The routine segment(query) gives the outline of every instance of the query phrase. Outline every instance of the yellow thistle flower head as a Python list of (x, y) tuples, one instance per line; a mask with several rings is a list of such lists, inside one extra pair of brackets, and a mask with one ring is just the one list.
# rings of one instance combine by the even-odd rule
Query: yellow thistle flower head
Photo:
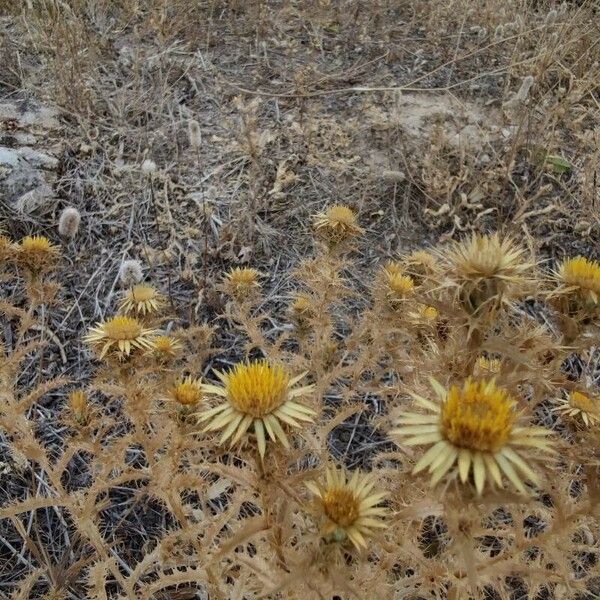
[(17, 259), (19, 264), (32, 273), (36, 274), (52, 266), (58, 256), (58, 248), (50, 243), (50, 241), (45, 236), (34, 235), (23, 238), (17, 248)]
[(593, 396), (577, 390), (573, 390), (565, 395), (563, 398), (558, 398), (555, 402), (556, 406), (553, 410), (558, 413), (577, 421), (582, 421), (586, 428), (600, 423), (600, 397)]
[(260, 273), (256, 269), (250, 268), (242, 268), (238, 267), (232, 269), (225, 274), (225, 289), (230, 295), (237, 299), (244, 299), (256, 292), (260, 287), (259, 279)]
[(85, 337), (85, 341), (100, 352), (99, 358), (103, 358), (110, 350), (116, 350), (116, 355), (121, 359), (127, 357), (136, 349), (152, 349), (152, 337), (154, 331), (144, 328), (140, 322), (134, 318), (126, 316), (115, 316), (102, 323), (98, 323), (95, 327), (91, 328), (89, 334)]
[(205, 431), (224, 429), (219, 443), (225, 443), (229, 438), (232, 445), (239, 441), (252, 425), (256, 438), (260, 455), (264, 457), (266, 446), (265, 430), (272, 442), (280, 441), (287, 449), (289, 443), (281, 423), (294, 427), (301, 427), (300, 421), (312, 421), (313, 410), (294, 400), (297, 398), (313, 391), (313, 386), (294, 387), (307, 373), (291, 378), (283, 367), (269, 363), (264, 360), (236, 364), (229, 372), (215, 372), (223, 386), (204, 384), (202, 388), (204, 392), (224, 398), (225, 402), (214, 408), (200, 413), (199, 420), (208, 422)]
[(86, 417), (87, 407), (87, 396), (84, 390), (78, 389), (69, 393), (68, 398), (68, 403), (75, 419), (79, 423), (84, 421)]
[(332, 244), (336, 244), (361, 234), (364, 231), (358, 226), (356, 216), (353, 210), (344, 205), (333, 205), (324, 212), (319, 213), (314, 216), (314, 227), (316, 232), (328, 242)]
[(432, 445), (415, 465), (414, 474), (428, 467), (432, 486), (438, 483), (445, 475), (458, 475), (462, 483), (466, 483), (471, 472), (477, 493), (481, 494), (488, 478), (499, 487), (503, 487), (503, 476), (507, 477), (516, 489), (522, 493), (526, 493), (522, 476), (539, 486), (539, 477), (528, 463), (526, 453), (531, 450), (551, 451), (551, 443), (546, 437), (550, 432), (544, 428), (518, 425), (519, 415), (515, 412), (516, 402), (504, 388), (497, 386), (494, 379), (466, 380), (462, 386), (453, 385), (447, 391), (436, 381), (432, 379), (431, 383), (441, 402), (435, 403), (417, 394), (412, 395), (417, 404), (427, 410), (429, 414), (403, 412), (398, 422), (400, 426), (392, 433), (406, 438), (403, 445)]
[(189, 407), (194, 406), (200, 403), (203, 396), (201, 378), (195, 379), (191, 376), (187, 376), (172, 387), (169, 393), (170, 398), (184, 407)]
[(479, 377), (488, 377), (499, 374), (501, 370), (502, 364), (500, 359), (490, 358), (483, 356), (477, 358), (474, 369), (474, 376)]
[(392, 262), (388, 262), (383, 268), (384, 284), (386, 293), (386, 297), (389, 303), (392, 307), (396, 307), (404, 301), (409, 296), (413, 293), (415, 287), (414, 280), (409, 276), (404, 274), (402, 268), (398, 263)]
[(435, 307), (423, 304), (419, 304), (416, 310), (409, 313), (409, 315), (413, 323), (419, 326), (431, 327), (438, 321), (439, 315), (439, 311)]
[(173, 337), (166, 335), (159, 335), (151, 338), (151, 348), (156, 358), (163, 360), (171, 360), (177, 357), (181, 353), (182, 349), (181, 343)]
[(557, 276), (566, 293), (569, 293), (580, 299), (583, 304), (587, 306), (596, 307), (600, 305), (600, 263), (579, 256), (574, 258), (568, 259), (562, 262), (558, 270)]
[(429, 322), (434, 321), (439, 317), (439, 311), (435, 307), (426, 305), (422, 305), (420, 309), (420, 313), (424, 320), (429, 321)]
[(490, 300), (517, 294), (528, 281), (526, 275), (532, 269), (533, 264), (524, 260), (525, 251), (508, 238), (502, 239), (498, 234), (490, 235), (474, 234), (471, 238), (455, 243), (448, 253), (447, 258), (450, 264), (451, 275), (459, 289), (461, 301), (470, 312), (474, 312)]
[(342, 543), (348, 540), (358, 549), (367, 547), (366, 539), (372, 536), (375, 529), (387, 527), (381, 518), (387, 514), (386, 508), (377, 506), (388, 494), (375, 489), (376, 479), (370, 474), (366, 474), (356, 471), (350, 476), (344, 469), (326, 468), (324, 482), (307, 482), (307, 487), (314, 495), (318, 511), (323, 521), (322, 534), (326, 541)]
[(125, 314), (129, 314), (133, 313), (144, 316), (156, 313), (161, 309), (164, 303), (162, 295), (152, 286), (141, 284), (136, 284), (126, 291), (118, 309)]

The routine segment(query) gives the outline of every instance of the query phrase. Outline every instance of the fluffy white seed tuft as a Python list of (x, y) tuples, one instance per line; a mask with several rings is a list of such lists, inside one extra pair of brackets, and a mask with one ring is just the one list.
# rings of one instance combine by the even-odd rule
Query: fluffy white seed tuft
[(142, 265), (138, 260), (127, 260), (122, 263), (119, 274), (120, 280), (123, 287), (129, 288), (135, 285), (141, 281), (143, 276)]
[(202, 141), (201, 130), (199, 124), (196, 120), (191, 119), (188, 124), (188, 129), (190, 146), (196, 148), (196, 149), (200, 148)]
[(72, 239), (75, 237), (79, 229), (81, 218), (80, 212), (75, 207), (66, 207), (61, 213), (58, 224), (58, 231), (61, 236), (65, 238)]
[(147, 175), (151, 175), (156, 171), (157, 167), (155, 162), (149, 159), (145, 159), (142, 163), (141, 168), (142, 172)]

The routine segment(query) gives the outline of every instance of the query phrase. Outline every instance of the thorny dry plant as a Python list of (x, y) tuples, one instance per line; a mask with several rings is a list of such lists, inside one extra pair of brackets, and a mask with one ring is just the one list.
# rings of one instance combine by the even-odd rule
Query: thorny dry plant
[[(160, 294), (150, 283), (123, 290), (122, 312), (92, 326), (84, 340), (99, 360), (96, 373), (84, 390), (61, 377), (31, 385), (18, 381), (25, 360), (43, 361), (44, 342), (28, 342), (27, 336), (56, 301), (56, 285), (51, 282), (59, 254), (45, 237), (25, 238), (17, 245), (4, 238), (4, 276), (21, 280), (23, 295), (1, 305), (6, 322), (19, 339), (4, 346), (1, 417), (5, 469), (32, 481), (3, 507), (2, 514), (22, 541), (23, 577), (15, 589), (16, 598), (45, 589), (46, 597), (133, 598), (200, 591), (212, 597), (412, 597), (506, 597), (517, 576), (523, 577), (520, 587), (564, 599), (591, 589), (597, 549), (600, 457), (600, 389), (596, 370), (575, 379), (565, 365), (576, 356), (598, 361), (597, 343), (600, 312), (600, 264), (576, 258), (566, 260), (553, 272), (543, 272), (525, 249), (501, 235), (474, 235), (443, 248), (401, 256), (374, 275), (371, 298), (356, 312), (346, 274), (360, 230), (352, 209), (335, 206), (315, 216), (316, 252), (296, 268), (296, 287), (305, 291), (290, 302), (290, 324), (272, 333), (269, 314), (257, 308), (262, 300), (257, 271), (239, 269), (224, 275), (224, 288), (230, 292), (223, 317), (240, 333), (244, 359), (225, 370), (204, 374), (206, 358), (219, 351), (206, 324), (160, 328), (170, 316)], [(368, 471), (346, 468), (343, 456), (329, 453), (331, 432), (343, 422), (364, 411), (361, 395), (380, 397), (385, 409), (375, 423), (395, 444), (372, 455)], [(105, 522), (124, 490), (130, 490), (122, 520), (139, 506), (153, 507), (163, 518), (134, 558), (117, 524)], [(59, 388), (65, 390), (59, 438), (52, 445), (41, 441), (35, 410), (42, 397)], [(549, 320), (541, 325), (521, 307), (524, 300), (547, 303)], [(58, 557), (46, 522), (54, 512), (67, 543)], [(77, 482), (68, 478), (69, 468), (75, 460), (83, 465)]]
[(33, 204), (32, 197), (2, 186), (0, 256), (2, 354), (0, 365), (0, 596), (15, 598), (235, 598), (578, 599), (598, 598), (600, 423), (598, 139), (599, 31), (594, 3), (430, 2), (240, 2), (33, 0), (20, 4), (0, 1), (3, 55), (0, 90), (26, 112), (30, 94), (61, 108), (61, 131), (34, 130), (1, 112), (4, 147), (53, 142), (61, 156), (52, 184), (55, 196)]

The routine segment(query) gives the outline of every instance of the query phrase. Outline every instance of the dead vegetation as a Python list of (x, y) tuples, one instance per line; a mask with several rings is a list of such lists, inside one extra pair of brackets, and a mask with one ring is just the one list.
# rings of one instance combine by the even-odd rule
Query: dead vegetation
[[(13, 598), (449, 598), (545, 598), (591, 600), (600, 594), (598, 571), (598, 303), (600, 216), (598, 191), (600, 43), (597, 6), (590, 2), (394, 2), (241, 2), (30, 0), (19, 5), (1, 1), (0, 134), (0, 259), (3, 354), (0, 372), (0, 595)], [(479, 465), (490, 438), (440, 434), (475, 454), (425, 454), (436, 432), (400, 429), (439, 426), (411, 394), (437, 403), (430, 378), (443, 403), (446, 395), (459, 403), (445, 420), (471, 427), (462, 409), (472, 397), (504, 415), (504, 433), (517, 426), (511, 412), (545, 439), (510, 447), (524, 458)], [(260, 411), (244, 395), (243, 368), (237, 397), (213, 373), (249, 365), (268, 359)], [(348, 481), (331, 469), (348, 468)], [(416, 464), (431, 474), (411, 473)]]

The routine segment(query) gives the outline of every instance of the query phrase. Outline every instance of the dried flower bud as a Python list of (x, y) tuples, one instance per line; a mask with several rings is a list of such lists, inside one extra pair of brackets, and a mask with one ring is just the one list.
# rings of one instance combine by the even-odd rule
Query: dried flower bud
[(68, 402), (74, 418), (79, 423), (86, 421), (87, 405), (87, 397), (84, 390), (79, 389), (71, 392), (68, 397)]
[(120, 280), (123, 287), (129, 288), (140, 282), (143, 276), (142, 265), (138, 260), (127, 260), (122, 263), (119, 274)]
[(17, 248), (17, 262), (33, 276), (37, 276), (43, 271), (52, 267), (59, 255), (57, 247), (51, 244), (49, 240), (44, 236), (34, 235), (23, 238)]
[(188, 124), (189, 142), (191, 146), (197, 149), (200, 148), (202, 141), (201, 130), (199, 124), (196, 120), (191, 119)]
[(61, 236), (72, 240), (77, 234), (81, 220), (81, 216), (78, 210), (73, 207), (67, 207), (62, 212), (59, 219), (58, 230)]

